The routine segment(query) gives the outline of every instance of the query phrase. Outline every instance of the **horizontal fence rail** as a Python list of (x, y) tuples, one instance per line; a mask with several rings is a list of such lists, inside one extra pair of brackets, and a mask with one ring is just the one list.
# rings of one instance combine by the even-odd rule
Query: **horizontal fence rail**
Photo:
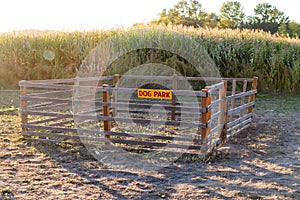
[[(20, 81), (21, 123), (24, 137), (31, 140), (54, 142), (67, 142), (74, 143), (83, 142), (100, 143), (105, 141), (124, 148), (137, 148), (149, 151), (156, 150), (181, 152), (197, 154), (204, 149), (211, 149), (218, 144), (221, 144), (251, 125), (253, 116), (252, 112), (255, 104), (255, 95), (257, 91), (257, 77), (251, 78), (225, 78), (203, 77), (157, 76), (149, 76), (115, 75), (113, 76), (75, 78), (71, 79), (45, 80)], [(132, 80), (147, 80), (152, 79), (170, 81), (172, 86), (171, 90), (173, 95), (171, 100), (151, 99), (141, 99), (136, 96), (138, 88), (122, 87), (117, 85), (121, 77)], [(215, 82), (201, 89), (193, 90), (178, 89), (179, 81), (192, 81)], [(131, 100), (126, 99), (127, 95), (131, 95)], [(152, 128), (146, 133), (147, 126)], [(121, 129), (122, 125), (125, 130)]]

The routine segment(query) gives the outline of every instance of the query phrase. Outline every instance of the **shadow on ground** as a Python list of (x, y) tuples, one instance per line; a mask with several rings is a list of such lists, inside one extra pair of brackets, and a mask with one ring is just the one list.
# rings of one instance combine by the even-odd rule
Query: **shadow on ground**
[(250, 128), (231, 140), (226, 144), (216, 151), (213, 157), (205, 163), (193, 162), (177, 162), (156, 172), (148, 172), (114, 170), (98, 162), (92, 157), (88, 153), (83, 147), (79, 146), (73, 148), (61, 146), (55, 149), (39, 145), (35, 145), (39, 150), (45, 153), (59, 163), (59, 165), (65, 169), (70, 173), (76, 174), (77, 178), (74, 184), (88, 187), (92, 186), (97, 188), (98, 198), (133, 199), (143, 199), (174, 198), (172, 199), (189, 198), (193, 199), (214, 198), (226, 199), (237, 198), (253, 199), (278, 198), (290, 198), (295, 199), (300, 198), (300, 186), (299, 141), (299, 121), (291, 122), (290, 119), (297, 117), (299, 113), (281, 113), (272, 111), (262, 112), (256, 111), (257, 115), (254, 123)]

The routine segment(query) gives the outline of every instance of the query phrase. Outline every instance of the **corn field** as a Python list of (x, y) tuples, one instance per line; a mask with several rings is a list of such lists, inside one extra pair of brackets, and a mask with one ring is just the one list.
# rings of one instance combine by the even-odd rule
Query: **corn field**
[[(259, 91), (271, 93), (284, 92), (295, 92), (299, 91), (300, 73), (300, 40), (288, 38), (284, 38), (264, 32), (247, 30), (227, 30), (194, 28), (179, 26), (165, 27), (168, 30), (187, 34), (197, 40), (208, 53), (218, 67), (223, 77), (248, 77), (259, 76)], [(0, 89), (9, 89), (18, 88), (18, 80), (46, 79), (67, 78), (76, 76), (76, 73), (85, 58), (91, 50), (104, 40), (125, 30), (118, 29), (114, 30), (65, 32), (39, 32), (35, 31), (6, 33), (0, 35)], [(197, 76), (199, 75), (187, 61), (169, 52), (149, 49), (142, 49), (124, 55), (115, 61), (107, 73), (124, 73), (132, 67), (147, 63), (157, 62), (172, 66), (187, 76)], [(136, 40), (133, 35), (127, 40)]]

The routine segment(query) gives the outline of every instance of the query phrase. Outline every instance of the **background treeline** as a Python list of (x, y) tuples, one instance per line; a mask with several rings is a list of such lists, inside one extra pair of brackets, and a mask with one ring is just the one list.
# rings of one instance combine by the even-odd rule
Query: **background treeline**
[[(265, 32), (245, 29), (243, 30), (198, 28), (183, 26), (169, 26), (165, 28), (179, 32), (183, 32), (195, 38), (206, 50), (218, 67), (223, 77), (246, 77), (259, 76), (259, 86), (260, 92), (295, 92), (299, 91), (300, 74), (300, 40), (290, 38), (280, 37)], [(46, 79), (75, 77), (77, 69), (81, 66), (82, 62), (89, 52), (101, 42), (107, 38), (119, 33), (124, 30), (107, 30), (109, 31), (70, 32), (29, 32), (9, 33), (0, 35), (0, 89), (9, 89), (18, 88), (18, 81), (24, 79)], [(141, 64), (155, 62), (176, 66), (183, 70), (187, 76), (200, 76), (194, 71), (190, 70), (190, 66), (183, 60), (178, 59), (178, 57), (171, 55), (165, 56), (166, 52), (162, 52), (158, 54), (148, 49), (145, 49), (125, 55), (114, 63), (113, 69), (120, 73), (125, 72), (130, 67), (137, 66)], [(136, 38), (128, 38), (133, 40)]]
[(252, 16), (246, 16), (241, 3), (237, 1), (228, 1), (223, 4), (220, 9), (220, 14), (206, 12), (200, 2), (196, 0), (182, 0), (169, 9), (164, 9), (159, 15), (158, 20), (154, 20), (149, 24), (160, 24), (162, 23), (166, 25), (181, 25), (207, 28), (226, 28), (237, 29), (235, 28), (244, 29), (251, 29), (264, 30), (264, 31), (283, 36), (300, 38), (300, 24), (294, 21), (289, 20), (289, 17), (285, 15), (285, 13), (268, 3), (261, 3), (256, 5)]

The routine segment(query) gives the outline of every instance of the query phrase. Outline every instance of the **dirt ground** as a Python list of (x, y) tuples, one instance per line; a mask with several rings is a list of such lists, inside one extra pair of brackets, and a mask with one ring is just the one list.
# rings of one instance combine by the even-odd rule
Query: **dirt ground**
[(195, 162), (177, 162), (154, 173), (150, 173), (135, 171), (122, 171), (114, 170), (100, 163), (88, 154), (82, 146), (35, 144), (29, 144), (22, 139), (19, 116), (13, 112), (1, 112), (0, 117), (0, 199), (300, 199), (300, 109), (299, 104), (291, 108), (277, 110), (278, 104), (274, 109), (264, 105), (271, 102), (262, 99), (260, 107), (255, 110), (255, 120), (251, 127), (236, 137), (232, 139), (215, 152), (215, 156), (205, 163)]

